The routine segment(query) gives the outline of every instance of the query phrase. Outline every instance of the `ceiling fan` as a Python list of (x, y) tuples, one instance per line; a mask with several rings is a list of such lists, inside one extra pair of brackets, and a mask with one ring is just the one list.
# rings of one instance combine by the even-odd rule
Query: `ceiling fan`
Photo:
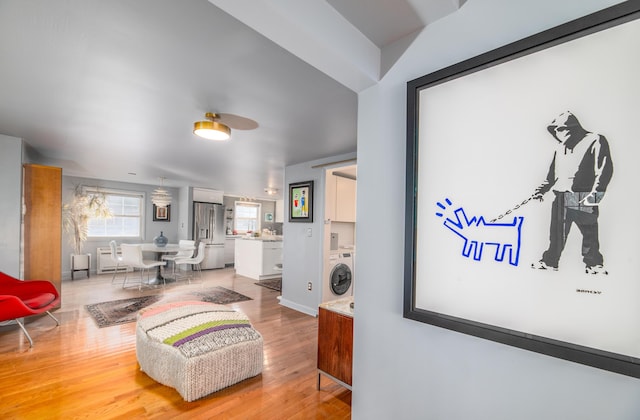
[(200, 137), (211, 140), (226, 140), (230, 138), (232, 128), (240, 130), (251, 130), (258, 127), (258, 123), (251, 119), (233, 114), (225, 113), (215, 113), (207, 112), (205, 115), (206, 120), (202, 121), (196, 121), (194, 124), (193, 132)]

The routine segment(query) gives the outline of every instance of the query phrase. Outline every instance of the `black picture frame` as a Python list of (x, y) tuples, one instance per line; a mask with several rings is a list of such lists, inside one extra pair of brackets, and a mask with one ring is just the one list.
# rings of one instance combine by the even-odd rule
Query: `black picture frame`
[[(434, 250), (430, 242), (433, 232), (424, 227), (430, 223), (435, 227), (436, 202), (424, 198), (431, 197), (430, 189), (438, 188), (447, 174), (428, 172), (436, 159), (447, 160), (441, 156), (431, 158), (427, 151), (433, 155), (431, 145), (446, 143), (446, 138), (429, 138), (425, 135), (434, 119), (429, 114), (436, 106), (431, 102), (422, 104), (430, 95), (445, 98), (450, 91), (451, 83), (487, 81), (477, 76), (503, 70), (495, 80), (498, 85), (481, 90), (492, 93), (506, 87), (504, 77), (519, 77), (518, 73), (506, 73), (503, 64), (513, 63), (517, 60), (526, 67), (546, 66), (545, 58), (563, 48), (575, 48), (574, 41), (580, 41), (581, 48), (589, 49), (594, 37), (623, 28), (637, 30), (640, 14), (640, 1), (627, 1), (515, 42), (448, 67), (407, 82), (407, 139), (405, 207), (405, 247), (403, 316), (408, 319), (425, 323), (554, 357), (629, 376), (640, 378), (640, 359), (635, 351), (628, 353), (610, 350), (605, 346), (584, 345), (580, 334), (565, 339), (534, 333), (526, 328), (521, 329), (499, 322), (486, 322), (480, 317), (468, 316), (453, 299), (430, 300), (429, 295), (441, 282), (461, 282), (445, 269), (437, 271), (428, 268), (430, 261), (424, 259), (425, 249)], [(496, 132), (483, 131), (484, 123), (479, 117), (463, 111), (454, 113), (443, 125), (476, 124), (473, 137), (461, 139), (460, 142), (487, 142), (486, 147), (491, 148), (491, 137)], [(614, 45), (622, 51), (619, 56), (638, 61), (637, 42), (639, 31), (634, 36), (622, 38)], [(535, 76), (521, 83), (531, 86), (542, 86), (549, 80), (537, 80)], [(506, 107), (510, 105), (492, 103), (489, 95), (485, 100), (486, 106)], [(528, 274), (541, 271), (521, 266), (518, 272)], [(636, 78), (624, 81), (619, 85), (637, 86), (637, 75)], [(589, 78), (590, 68), (580, 68), (581, 77)], [(500, 266), (500, 276), (509, 273), (509, 267)], [(574, 286), (573, 297), (586, 295)], [(551, 94), (548, 101), (563, 102)], [(483, 266), (482, 272), (485, 276), (492, 271)], [(504, 121), (497, 116), (494, 128)], [(486, 311), (490, 314), (492, 302), (487, 302)], [(471, 261), (468, 273), (474, 273), (474, 267)], [(453, 109), (461, 102), (450, 101)], [(463, 148), (464, 144), (459, 144), (447, 147)], [(627, 277), (638, 277), (631, 270)], [(588, 90), (594, 86), (585, 83), (584, 88)], [(640, 327), (640, 320), (634, 320), (635, 326)], [(473, 183), (476, 179), (467, 179), (467, 183)], [(585, 292), (601, 293), (596, 289)], [(517, 202), (516, 209), (525, 203)], [(555, 80), (559, 87), (563, 80)], [(467, 174), (457, 174), (460, 179)], [(519, 277), (513, 273), (513, 281)], [(627, 123), (634, 125), (631, 118)]]
[(289, 222), (294, 222), (313, 223), (314, 192), (314, 181), (309, 181), (299, 182), (289, 184)]
[(153, 221), (166, 222), (170, 222), (170, 213), (171, 205), (167, 205), (166, 207), (159, 207), (154, 204), (153, 205)]

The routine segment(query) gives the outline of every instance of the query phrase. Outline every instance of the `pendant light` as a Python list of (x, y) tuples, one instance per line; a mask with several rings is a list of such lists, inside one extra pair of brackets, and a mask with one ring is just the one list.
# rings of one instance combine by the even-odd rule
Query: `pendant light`
[(228, 126), (217, 121), (219, 118), (218, 114), (208, 112), (204, 115), (207, 121), (198, 121), (194, 123), (193, 133), (200, 137), (211, 140), (218, 140), (220, 141), (230, 139), (231, 130)]
[(158, 207), (166, 207), (171, 204), (172, 197), (168, 190), (164, 189), (163, 185), (165, 177), (161, 177), (161, 187), (157, 188), (153, 191), (151, 195), (151, 199), (152, 203)]

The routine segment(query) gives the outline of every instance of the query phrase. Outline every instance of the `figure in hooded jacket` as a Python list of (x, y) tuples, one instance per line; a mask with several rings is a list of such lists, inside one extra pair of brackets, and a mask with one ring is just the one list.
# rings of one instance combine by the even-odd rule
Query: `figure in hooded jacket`
[(558, 143), (546, 179), (536, 190), (533, 198), (541, 201), (544, 194), (552, 189), (555, 197), (552, 206), (549, 247), (543, 254), (541, 260), (532, 264), (532, 268), (557, 270), (560, 258), (572, 225), (576, 225), (582, 235), (582, 254), (586, 273), (595, 274), (608, 274), (604, 267), (603, 258), (599, 248), (599, 229), (598, 224), (599, 206), (614, 172), (608, 141), (604, 136), (586, 131), (571, 112), (566, 111), (559, 115), (547, 128), (549, 132)]

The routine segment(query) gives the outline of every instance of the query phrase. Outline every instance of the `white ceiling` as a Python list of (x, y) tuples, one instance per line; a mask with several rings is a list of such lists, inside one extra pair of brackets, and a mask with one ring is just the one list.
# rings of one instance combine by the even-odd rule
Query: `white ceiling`
[[(21, 138), (40, 156), (43, 163), (62, 167), (65, 175), (158, 185), (163, 177), (165, 186), (200, 186), (249, 197), (266, 197), (265, 187), (277, 187), (282, 198), (284, 166), (356, 151), (357, 93), (377, 82), (383, 73), (386, 47), (460, 7), (463, 0), (318, 0), (309, 3), (296, 0), (266, 0), (248, 3), (236, 0), (29, 0), (0, 0), (0, 133)], [(231, 140), (223, 143), (203, 140), (192, 135), (193, 122), (203, 119), (205, 112), (229, 113), (256, 121), (259, 127), (253, 130), (233, 130)]]

